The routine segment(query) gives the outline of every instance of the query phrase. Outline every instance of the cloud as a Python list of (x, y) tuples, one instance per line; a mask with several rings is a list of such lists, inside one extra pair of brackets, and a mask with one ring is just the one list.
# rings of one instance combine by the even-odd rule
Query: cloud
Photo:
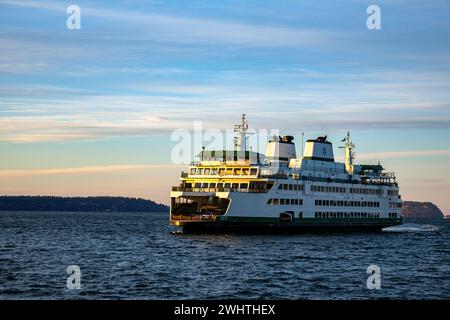
[(446, 156), (450, 155), (450, 150), (421, 150), (419, 151), (404, 151), (390, 152), (368, 153), (358, 153), (356, 158), (363, 160), (381, 159), (402, 158), (414, 158), (418, 157), (439, 156)]
[[(33, 30), (26, 25), (13, 28), (9, 25), (0, 32), (0, 72), (15, 73), (39, 72), (28, 78), (11, 76), (0, 83), (0, 141), (21, 143), (34, 142), (97, 139), (128, 135), (147, 135), (181, 128), (192, 128), (194, 119), (204, 121), (204, 127), (226, 129), (232, 126), (241, 112), (248, 112), (252, 127), (289, 130), (357, 129), (450, 128), (450, 97), (447, 89), (450, 85), (450, 78), (446, 69), (428, 70), (410, 68), (400, 69), (377, 66), (376, 70), (367, 68), (365, 62), (354, 60), (342, 67), (342, 57), (336, 57), (333, 49), (342, 50), (329, 40), (336, 35), (321, 29), (313, 30), (290, 26), (251, 23), (227, 19), (217, 19), (158, 14), (152, 11), (125, 10), (113, 9), (111, 4), (102, 8), (80, 1), (83, 16), (91, 20), (91, 28), (83, 28), (81, 33), (67, 33), (63, 24), (67, 2), (45, 1), (14, 1), (0, 0), (0, 6), (48, 11), (49, 15), (62, 16), (61, 29), (50, 30), (56, 19)], [(212, 46), (220, 46), (218, 52), (249, 46), (251, 50), (246, 51), (237, 61), (206, 61), (194, 62), (185, 54), (205, 52)], [(326, 51), (314, 58), (292, 50), (292, 46), (308, 47), (327, 44)], [(254, 46), (285, 47), (286, 51), (276, 56), (269, 50), (261, 50)], [(352, 60), (354, 51), (365, 45), (353, 43), (346, 51), (345, 61)], [(176, 52), (176, 59), (161, 54), (155, 58), (152, 54), (161, 49)], [(269, 61), (251, 61), (254, 56), (268, 54)], [(281, 16), (277, 21), (285, 22)]]
[[(193, 128), (193, 121), (203, 121), (204, 128), (214, 128), (222, 130), (232, 127), (241, 111), (247, 112), (253, 128), (293, 130), (357, 129), (450, 128), (450, 104), (443, 99), (436, 100), (431, 96), (421, 96), (404, 88), (400, 97), (395, 90), (374, 90), (369, 97), (358, 92), (363, 89), (369, 90), (370, 84), (357, 84), (341, 82), (328, 86), (329, 90), (324, 92), (321, 84), (310, 84), (300, 89), (294, 85), (283, 87), (270, 84), (248, 84), (242, 85), (217, 82), (208, 84), (192, 81), (187, 86), (183, 80), (173, 83), (158, 82), (128, 83), (120, 88), (134, 93), (122, 94), (94, 94), (91, 90), (44, 85), (8, 85), (0, 87), (1, 98), (0, 103), (0, 141), (21, 143), (33, 142), (98, 139), (118, 136), (149, 135), (154, 133), (169, 132), (178, 128)], [(383, 99), (376, 99), (378, 95)]]
[(37, 176), (60, 175), (83, 174), (87, 173), (92, 174), (108, 172), (129, 171), (151, 169), (161, 169), (170, 168), (172, 169), (184, 167), (179, 165), (161, 164), (152, 164), (138, 165), (134, 164), (130, 165), (114, 165), (92, 166), (65, 168), (34, 169), (6, 170), (0, 170), (0, 178), (5, 178), (26, 177)]
[(36, 118), (32, 116), (12, 117), (6, 117), (0, 118), (0, 141), (5, 141), (15, 143), (32, 143), (37, 142), (87, 140), (118, 136), (148, 135), (164, 131), (173, 130), (178, 127), (177, 121), (168, 121), (155, 115), (143, 113), (123, 115), (123, 112), (114, 111), (104, 112), (100, 110), (92, 113), (78, 114), (79, 110), (75, 110), (74, 114), (57, 115), (57, 116), (50, 115), (40, 116)]
[(16, 0), (0, 0), (0, 4), (14, 6), (41, 9), (59, 11), (65, 11), (66, 6), (60, 3), (46, 1), (42, 1), (36, 2), (38, 1)]
[[(312, 46), (328, 44), (333, 38), (329, 32), (298, 28), (251, 24), (235, 21), (206, 18), (197, 18), (158, 14), (151, 12), (141, 12), (125, 10), (117, 10), (106, 8), (97, 8), (90, 6), (80, 5), (82, 16), (88, 16), (125, 22), (130, 25), (137, 25), (146, 26), (146, 29), (140, 29), (139, 39), (145, 38), (165, 42), (174, 42), (181, 44), (208, 43), (213, 45), (233, 44), (243, 46), (255, 46), (274, 47), (285, 46), (289, 47), (296, 46)], [(21, 2), (2, 0), (0, 4), (42, 10), (65, 12), (66, 4), (47, 1), (22, 1)], [(133, 35), (128, 34), (126, 39), (133, 40)]]
[(36, 67), (36, 71), (45, 70), (57, 61), (66, 61), (70, 59), (78, 59), (90, 56), (92, 57), (101, 53), (102, 49), (93, 47), (88, 50), (85, 48), (71, 42), (61, 37), (60, 41), (49, 41), (48, 34), (43, 34), (33, 30), (25, 31), (26, 36), (21, 37), (23, 30), (10, 30), (5, 27), (0, 34), (0, 48), (2, 52), (0, 56), (0, 66), (2, 71), (19, 71), (12, 68), (29, 67)]

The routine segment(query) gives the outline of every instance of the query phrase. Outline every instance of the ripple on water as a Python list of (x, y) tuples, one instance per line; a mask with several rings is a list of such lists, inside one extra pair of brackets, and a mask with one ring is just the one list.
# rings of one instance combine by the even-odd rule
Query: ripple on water
[[(324, 299), (405, 298), (450, 299), (449, 260), (450, 220), (428, 223), (406, 223), (401, 226), (384, 229), (382, 234), (276, 235), (187, 235), (175, 232), (168, 226), (166, 214), (149, 213), (135, 214), (122, 213), (11, 213), (0, 213), (0, 223), (3, 227), (0, 238), (0, 298), (13, 299), (31, 298), (60, 299), (240, 299)], [(76, 292), (66, 289), (66, 267), (72, 264), (79, 265), (82, 272), (82, 289)], [(367, 267), (371, 264), (378, 264), (382, 271), (382, 290), (372, 291), (366, 289)]]
[(383, 229), (383, 232), (411, 232), (415, 233), (415, 232), (419, 233), (424, 232), (436, 232), (440, 230), (440, 227), (435, 225), (428, 224), (406, 223), (401, 225), (389, 227)]

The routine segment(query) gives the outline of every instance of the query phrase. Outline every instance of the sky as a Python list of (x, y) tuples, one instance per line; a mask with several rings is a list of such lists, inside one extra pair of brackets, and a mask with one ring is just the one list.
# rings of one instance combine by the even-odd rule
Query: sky
[[(24, 1), (0, 0), (0, 194), (25, 195), (114, 195), (141, 197), (168, 204), (170, 186), (178, 184), (180, 171), (187, 165), (173, 161), (174, 132), (181, 129), (192, 130), (198, 121), (203, 128), (224, 131), (238, 122), (241, 113), (246, 112), (251, 127), (260, 130), (279, 130), (280, 134), (293, 134), (300, 154), (301, 131), (307, 139), (326, 134), (335, 145), (335, 157), (341, 160), (343, 154), (337, 147), (348, 129), (356, 146), (357, 162), (374, 163), (380, 161), (387, 170), (396, 172), (403, 200), (433, 201), (446, 213), (450, 213), (450, 2), (443, 0), (342, 1), (241, 1), (231, 0), (201, 1)], [(67, 7), (74, 4), (81, 9), (81, 29), (67, 29)], [(372, 3), (380, 7), (381, 29), (369, 30), (366, 24), (369, 15), (366, 10)], [(192, 154), (199, 152), (202, 144), (192, 147)]]

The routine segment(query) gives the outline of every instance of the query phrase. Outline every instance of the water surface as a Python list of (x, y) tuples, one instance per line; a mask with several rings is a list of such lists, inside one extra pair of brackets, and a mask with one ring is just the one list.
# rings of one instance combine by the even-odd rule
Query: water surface
[[(450, 220), (413, 222), (387, 230), (380, 234), (317, 234), (295, 235), (186, 235), (174, 233), (175, 228), (168, 226), (167, 214), (152, 213), (0, 212), (0, 299), (234, 299), (371, 299), (375, 298), (406, 299), (450, 299)], [(81, 269), (81, 290), (69, 290), (66, 286), (66, 267), (77, 264)], [(370, 290), (366, 288), (367, 266), (375, 264), (381, 268), (381, 290)]]

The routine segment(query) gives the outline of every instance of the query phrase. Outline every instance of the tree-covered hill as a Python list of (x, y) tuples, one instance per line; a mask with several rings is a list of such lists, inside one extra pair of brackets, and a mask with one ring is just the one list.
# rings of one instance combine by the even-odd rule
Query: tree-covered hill
[(89, 211), (96, 212), (165, 212), (169, 210), (166, 205), (155, 203), (154, 201), (138, 198), (100, 196), (90, 197), (67, 197), (45, 196), (0, 196), (0, 211), (68, 211), (85, 212)]

